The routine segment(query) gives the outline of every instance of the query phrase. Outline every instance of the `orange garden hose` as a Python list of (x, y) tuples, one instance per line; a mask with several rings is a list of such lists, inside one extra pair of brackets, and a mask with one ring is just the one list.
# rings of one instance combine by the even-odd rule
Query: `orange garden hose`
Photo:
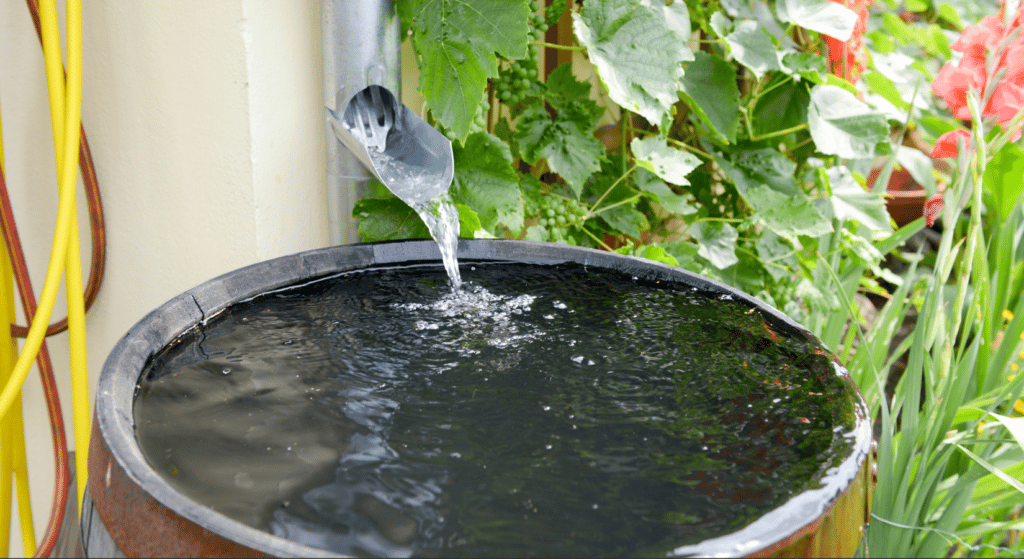
[[(44, 340), (36, 358), (49, 418), (54, 451), (55, 467), (54, 493), (47, 528), (35, 554), (38, 558), (49, 556), (57, 540), (66, 509), (70, 478), (64, 422), (51, 361)], [(106, 253), (106, 240), (102, 205), (96, 172), (84, 127), (80, 126), (79, 165), (85, 187), (89, 210), (92, 245), (91, 267), (84, 297), (86, 310), (94, 302), (103, 278)], [(13, 214), (3, 174), (0, 169), (0, 220), (8, 253), (25, 315), (30, 318), (35, 315), (37, 304)], [(25, 0), (41, 43), (42, 39), (38, 0)], [(46, 336), (66, 330), (68, 322), (67, 318), (47, 326)], [(11, 324), (11, 335), (25, 338), (31, 325), (23, 326)], [(82, 479), (77, 481), (82, 487), (87, 480)], [(26, 543), (26, 552), (32, 552)], [(89, 452), (83, 448), (78, 452)]]

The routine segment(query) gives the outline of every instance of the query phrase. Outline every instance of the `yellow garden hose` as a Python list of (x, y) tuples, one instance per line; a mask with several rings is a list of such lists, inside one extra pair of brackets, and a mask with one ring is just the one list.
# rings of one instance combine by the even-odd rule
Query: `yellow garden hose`
[[(66, 286), (72, 393), (73, 422), (76, 450), (77, 501), (79, 513), (83, 510), (83, 497), (88, 474), (87, 463), (90, 423), (84, 305), (76, 201), (76, 190), (80, 140), (82, 81), (82, 36), (80, 0), (66, 0), (67, 44), (67, 71), (65, 88), (55, 0), (40, 2), (40, 16), (56, 158), (58, 180), (62, 205), (65, 198), (69, 200), (67, 243), (63, 249), (63, 261)], [(54, 250), (51, 254), (51, 265), (58, 261), (52, 257), (57, 251), (55, 234)], [(49, 321), (49, 313), (43, 321), (42, 336)]]
[[(23, 350), (13, 367), (0, 395), (0, 417), (20, 416), (20, 389), (42, 344), (57, 295), (62, 271), (66, 277), (74, 423), (79, 512), (87, 476), (86, 458), (88, 453), (89, 421), (88, 384), (85, 339), (84, 308), (75, 198), (76, 194), (82, 87), (82, 50), (81, 5), (79, 0), (66, 0), (67, 40), (67, 74), (64, 78), (55, 0), (40, 2), (39, 10), (54, 137), (59, 189), (59, 203), (53, 245), (37, 312), (32, 319)], [(12, 458), (14, 470), (18, 471), (17, 459)], [(18, 446), (13, 439), (4, 439), (10, 444)], [(19, 488), (19, 502), (23, 495)]]

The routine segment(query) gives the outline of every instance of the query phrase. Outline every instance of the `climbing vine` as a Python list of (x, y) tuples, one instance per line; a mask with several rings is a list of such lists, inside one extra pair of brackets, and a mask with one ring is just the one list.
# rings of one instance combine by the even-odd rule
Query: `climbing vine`
[[(798, 319), (839, 306), (819, 262), (823, 258), (854, 284), (876, 290), (881, 255), (875, 243), (893, 230), (881, 195), (870, 192), (856, 164), (890, 153), (889, 129), (898, 123), (864, 102), (851, 82), (832, 73), (825, 38), (836, 44), (859, 44), (858, 13), (829, 0), (720, 1), (705, 3), (653, 0), (588, 0), (580, 4), (518, 0), (398, 0), (398, 13), (416, 54), (427, 118), (453, 141), (456, 165), (452, 193), (459, 207), (463, 238), (513, 238), (581, 245), (646, 257), (714, 277), (758, 296)], [(413, 211), (382, 189), (380, 196), (359, 201), (354, 209), (364, 241), (427, 236)], [(565, 45), (549, 41), (545, 32), (565, 16), (571, 24), (574, 39)], [(575, 62), (544, 68), (540, 54), (549, 48), (574, 52)], [(580, 79), (591, 67), (600, 80)]]

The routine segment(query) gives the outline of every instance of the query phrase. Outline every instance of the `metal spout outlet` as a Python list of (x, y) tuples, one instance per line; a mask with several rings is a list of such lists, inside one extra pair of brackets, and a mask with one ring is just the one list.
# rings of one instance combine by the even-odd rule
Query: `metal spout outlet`
[(337, 138), (387, 187), (398, 197), (412, 206), (430, 201), (448, 190), (454, 176), (452, 144), (447, 138), (399, 102), (387, 88), (371, 85), (351, 97), (343, 112), (331, 111), (331, 122)]

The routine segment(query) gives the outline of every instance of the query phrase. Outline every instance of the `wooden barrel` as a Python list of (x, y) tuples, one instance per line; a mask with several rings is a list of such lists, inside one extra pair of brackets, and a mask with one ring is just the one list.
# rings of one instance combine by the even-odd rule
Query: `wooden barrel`
[[(100, 374), (89, 462), (89, 505), (82, 518), (83, 542), (87, 556), (278, 557), (334, 557), (338, 554), (292, 542), (237, 522), (198, 503), (176, 491), (147, 463), (136, 441), (132, 410), (138, 378), (151, 358), (185, 332), (236, 302), (302, 281), (335, 273), (377, 266), (441, 260), (436, 244), (430, 241), (403, 241), (334, 247), (305, 252), (252, 265), (218, 277), (177, 296), (143, 318), (115, 345)], [(777, 557), (846, 557), (861, 554), (871, 497), (870, 460), (871, 430), (864, 403), (846, 373), (836, 364), (840, 381), (848, 384), (855, 400), (842, 428), (852, 436), (842, 455), (833, 456), (818, 487), (802, 489), (785, 502), (735, 532), (674, 549), (675, 555)], [(460, 261), (494, 261), (539, 264), (579, 263), (589, 267), (612, 269), (635, 276), (677, 282), (729, 296), (809, 338), (814, 337), (782, 313), (745, 294), (708, 278), (655, 262), (585, 248), (521, 241), (461, 240), (458, 255)]]

